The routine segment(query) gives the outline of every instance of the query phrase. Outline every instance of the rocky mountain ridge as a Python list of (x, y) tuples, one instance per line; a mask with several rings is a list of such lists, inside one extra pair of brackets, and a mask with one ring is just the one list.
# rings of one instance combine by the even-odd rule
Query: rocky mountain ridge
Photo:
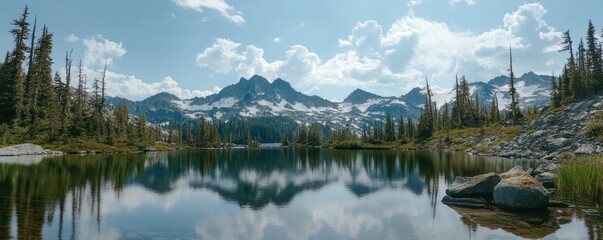
[[(396, 118), (399, 116), (417, 118), (421, 111), (425, 98), (424, 90), (418, 87), (399, 97), (384, 97), (357, 88), (342, 102), (333, 102), (317, 96), (309, 96), (297, 91), (287, 82), (279, 78), (270, 83), (266, 78), (255, 75), (249, 79), (241, 78), (238, 83), (226, 87), (218, 93), (204, 97), (198, 97), (190, 99), (181, 99), (169, 93), (160, 93), (140, 101), (131, 101), (117, 97), (108, 97), (107, 102), (111, 105), (116, 105), (123, 101), (127, 103), (131, 112), (135, 115), (144, 114), (149, 122), (157, 124), (165, 123), (172, 119), (177, 122), (187, 119), (193, 119), (202, 115), (216, 119), (235, 117), (282, 116), (290, 117), (299, 123), (309, 123), (318, 122), (323, 124), (335, 126), (349, 123), (359, 130), (363, 124), (369, 124), (376, 120), (384, 119), (385, 115), (389, 113)], [(550, 77), (529, 72), (518, 78), (516, 85), (519, 93), (522, 106), (544, 107), (548, 103), (550, 89)], [(484, 104), (489, 103), (495, 92), (502, 110), (509, 99), (507, 83), (508, 77), (500, 76), (486, 82), (476, 82), (470, 83), (470, 89), (473, 95), (479, 95), (480, 102)], [(440, 105), (453, 99), (453, 95), (451, 90), (434, 91), (433, 99)]]

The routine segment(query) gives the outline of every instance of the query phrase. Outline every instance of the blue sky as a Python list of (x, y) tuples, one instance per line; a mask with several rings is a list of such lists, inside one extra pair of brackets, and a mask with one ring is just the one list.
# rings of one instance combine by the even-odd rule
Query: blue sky
[(436, 88), (450, 88), (455, 74), (466, 75), (470, 81), (486, 80), (505, 73), (508, 66), (508, 47), (513, 46), (516, 75), (532, 70), (544, 74), (560, 71), (567, 54), (555, 51), (561, 33), (569, 28), (576, 43), (585, 34), (588, 19), (592, 19), (599, 35), (603, 24), (603, 1), (545, 1), (541, 2), (465, 0), (385, 0), (381, 1), (335, 0), (278, 1), (274, 0), (249, 1), (221, 0), (148, 0), (110, 1), (74, 0), (55, 1), (32, 0), (28, 1), (3, 1), (0, 13), (0, 50), (5, 51), (13, 48), (12, 37), (8, 34), (10, 20), (19, 16), (26, 2), (30, 7), (32, 16), (37, 15), (39, 23), (46, 24), (54, 35), (54, 69), (62, 72), (65, 51), (73, 48), (75, 61), (82, 59), (88, 78), (97, 78), (104, 62), (109, 64), (108, 94), (135, 99), (140, 99), (165, 90), (184, 98), (207, 95), (253, 74), (265, 75), (270, 81), (278, 77), (288, 80), (299, 91), (334, 100), (341, 100), (358, 87), (381, 95), (398, 96), (423, 83), (426, 76)]

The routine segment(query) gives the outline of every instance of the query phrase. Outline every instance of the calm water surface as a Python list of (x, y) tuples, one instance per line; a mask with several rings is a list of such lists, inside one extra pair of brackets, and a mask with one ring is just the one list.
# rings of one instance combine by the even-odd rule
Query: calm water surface
[(534, 167), (534, 162), (485, 157), (469, 156), (464, 153), (383, 151), (353, 151), (318, 149), (290, 149), (269, 148), (263, 149), (207, 150), (144, 154), (114, 155), (67, 156), (47, 158), (0, 159), (0, 239), (20, 238), (71, 239), (355, 239), (502, 239), (529, 238), (560, 239), (600, 239), (603, 226), (600, 220), (584, 216), (581, 211), (570, 209), (552, 209), (546, 214), (520, 214), (489, 210), (475, 210), (449, 207), (440, 203), (445, 191), (456, 175), (471, 176), (491, 171), (502, 172), (515, 166)]

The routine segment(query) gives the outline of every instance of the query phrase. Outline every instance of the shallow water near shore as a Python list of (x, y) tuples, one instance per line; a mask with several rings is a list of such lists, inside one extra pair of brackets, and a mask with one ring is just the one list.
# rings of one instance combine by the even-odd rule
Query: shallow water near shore
[(21, 238), (68, 239), (511, 239), (532, 238), (555, 239), (598, 239), (603, 237), (603, 222), (576, 209), (552, 209), (543, 213), (512, 213), (495, 210), (450, 207), (441, 203), (445, 190), (453, 181), (455, 176), (472, 176), (488, 172), (503, 172), (517, 165), (527, 168), (537, 166), (538, 162), (468, 155), (464, 153), (379, 150), (352, 150), (260, 148), (261, 149), (200, 150), (129, 154), (50, 157), (24, 164), (13, 161), (0, 161), (0, 239)]

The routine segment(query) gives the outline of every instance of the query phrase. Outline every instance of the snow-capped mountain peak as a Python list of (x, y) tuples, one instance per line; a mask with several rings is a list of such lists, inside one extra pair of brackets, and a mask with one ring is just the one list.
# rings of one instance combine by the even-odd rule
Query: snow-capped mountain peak
[[(218, 93), (201, 98), (181, 99), (171, 94), (165, 93), (160, 93), (138, 102), (128, 101), (121, 98), (107, 98), (107, 102), (113, 106), (124, 100), (127, 102), (132, 113), (137, 115), (144, 114), (151, 123), (162, 123), (171, 120), (179, 121), (185, 119), (195, 118), (201, 115), (214, 118), (273, 116), (288, 116), (300, 123), (310, 123), (317, 122), (325, 124), (337, 125), (349, 123), (354, 126), (359, 127), (376, 119), (381, 119), (388, 113), (397, 118), (399, 116), (417, 118), (421, 111), (425, 100), (424, 89), (418, 87), (399, 97), (384, 97), (359, 89), (354, 90), (343, 102), (338, 103), (327, 100), (317, 96), (309, 96), (297, 91), (285, 80), (278, 78), (271, 82), (261, 76), (256, 75), (248, 79), (242, 78), (235, 84), (225, 87)], [(550, 77), (529, 72), (516, 79), (516, 87), (520, 96), (521, 107), (532, 106), (541, 107), (548, 104), (550, 89)], [(503, 109), (509, 100), (508, 91), (508, 76), (499, 76), (487, 82), (473, 82), (469, 84), (473, 98), (477, 94), (482, 104), (488, 104), (496, 92), (500, 108)], [(434, 89), (432, 99), (441, 107), (444, 103), (453, 101), (454, 93), (449, 89)]]

